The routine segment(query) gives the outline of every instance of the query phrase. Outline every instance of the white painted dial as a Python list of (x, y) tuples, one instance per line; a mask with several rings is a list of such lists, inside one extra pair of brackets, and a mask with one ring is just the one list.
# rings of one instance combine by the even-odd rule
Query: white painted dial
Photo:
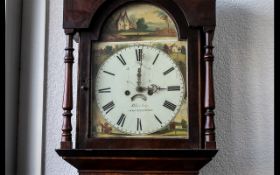
[(95, 92), (97, 105), (107, 121), (113, 126), (123, 132), (133, 135), (143, 135), (152, 133), (161, 129), (167, 125), (176, 115), (181, 105), (184, 98), (185, 89), (183, 76), (180, 70), (170, 56), (161, 50), (148, 46), (131, 46), (119, 51), (106, 60), (101, 66), (98, 71), (96, 78)]

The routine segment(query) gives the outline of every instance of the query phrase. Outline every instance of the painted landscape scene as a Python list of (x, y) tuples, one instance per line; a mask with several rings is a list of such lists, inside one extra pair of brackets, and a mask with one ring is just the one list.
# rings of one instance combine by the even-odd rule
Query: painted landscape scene
[(156, 40), (172, 40), (177, 39), (177, 33), (175, 25), (171, 18), (170, 18), (166, 12), (156, 6), (144, 4), (136, 4), (132, 5), (126, 6), (119, 10), (110, 17), (106, 23), (102, 32), (101, 41), (123, 41)]

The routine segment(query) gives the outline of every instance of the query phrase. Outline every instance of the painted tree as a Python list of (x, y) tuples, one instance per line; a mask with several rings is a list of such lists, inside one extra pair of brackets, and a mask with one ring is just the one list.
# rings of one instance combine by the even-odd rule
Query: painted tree
[(164, 51), (168, 54), (170, 50), (168, 46), (169, 45), (164, 44), (163, 48), (163, 52)]
[(182, 128), (185, 128), (183, 129), (187, 128), (187, 121), (183, 119), (181, 121)]
[(167, 25), (168, 33), (170, 32), (170, 21), (168, 16), (165, 12), (161, 11), (157, 11), (159, 10), (155, 11), (155, 12), (158, 16), (159, 18), (165, 21)]
[(106, 54), (110, 54), (109, 55), (113, 54), (113, 48), (114, 47), (110, 46), (107, 45), (104, 50)]
[(176, 136), (176, 124), (173, 120), (171, 123), (170, 121), (169, 127), (172, 132), (172, 129), (175, 133)]
[(186, 47), (184, 46), (181, 47), (181, 52), (182, 54), (186, 54)]
[(142, 32), (146, 31), (148, 27), (146, 23), (145, 24), (145, 19), (143, 18), (139, 18), (141, 19), (138, 19), (136, 23), (137, 27), (137, 30), (141, 32)]

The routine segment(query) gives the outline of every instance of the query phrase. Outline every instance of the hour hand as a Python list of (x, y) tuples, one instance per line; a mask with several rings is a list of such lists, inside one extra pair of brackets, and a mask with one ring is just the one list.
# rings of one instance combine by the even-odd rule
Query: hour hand
[(136, 51), (136, 59), (138, 63), (139, 61), (140, 65), (140, 66), (137, 70), (137, 86), (136, 91), (139, 92), (143, 92), (143, 88), (141, 87), (142, 83), (141, 84), (142, 74), (142, 66), (143, 54), (142, 49), (138, 49), (134, 51)]
[(141, 68), (138, 68), (137, 75), (137, 84), (136, 91), (140, 92), (141, 90)]

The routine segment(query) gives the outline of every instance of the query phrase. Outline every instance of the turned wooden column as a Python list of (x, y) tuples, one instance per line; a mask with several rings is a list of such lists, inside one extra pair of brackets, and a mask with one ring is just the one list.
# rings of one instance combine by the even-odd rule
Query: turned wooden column
[(215, 132), (214, 114), (215, 104), (214, 94), (213, 75), (213, 63), (214, 59), (213, 52), (213, 48), (212, 42), (214, 34), (214, 27), (210, 26), (212, 27), (204, 27), (205, 39), (205, 50), (204, 54), (205, 70), (205, 93), (204, 102), (205, 114), (204, 112), (205, 118), (205, 124), (204, 129), (205, 133), (204, 134), (205, 136), (204, 141), (205, 139), (205, 143), (204, 145), (205, 149), (216, 149)]
[(73, 46), (73, 40), (74, 30), (70, 29), (65, 29), (66, 39), (66, 44), (64, 61), (65, 65), (65, 71), (64, 90), (62, 107), (64, 111), (63, 114), (63, 121), (62, 130), (61, 143), (60, 148), (63, 149), (72, 149), (72, 135), (71, 133), (72, 129), (71, 118), (72, 114), (71, 111), (73, 108), (73, 102), (72, 73), (72, 66), (74, 62), (73, 51), (74, 51)]

